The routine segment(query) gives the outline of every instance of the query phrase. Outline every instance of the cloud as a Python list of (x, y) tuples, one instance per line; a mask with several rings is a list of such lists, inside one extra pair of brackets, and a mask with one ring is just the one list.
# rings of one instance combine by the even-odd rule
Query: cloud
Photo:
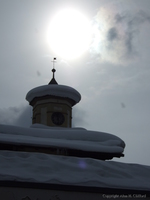
[(23, 126), (27, 126), (31, 125), (30, 109), (28, 105), (28, 107), (24, 106), (20, 106), (18, 107), (10, 107), (6, 109), (7, 108), (0, 109), (0, 123), (3, 124), (10, 125)]
[(142, 26), (142, 24), (146, 23), (150, 23), (150, 15), (148, 15), (145, 11), (141, 10), (137, 12), (129, 13), (129, 12), (125, 14), (121, 13), (122, 14), (117, 13), (114, 17), (114, 18), (116, 21), (116, 25), (121, 25), (126, 26), (125, 34), (123, 38), (125, 46), (127, 51), (127, 55), (130, 55), (135, 53), (135, 50), (137, 46), (134, 44), (134, 40), (138, 35)]
[(21, 109), (19, 116), (13, 121), (13, 125), (25, 127), (29, 127), (32, 123), (32, 117), (31, 119), (32, 115), (32, 110), (31, 106), (22, 106), (24, 107), (20, 107), (20, 111)]
[[(0, 109), (0, 124), (12, 125), (17, 126), (26, 127), (30, 127), (30, 126), (32, 123), (32, 107), (30, 106), (19, 106), (17, 107), (10, 107), (6, 109)], [(75, 107), (74, 109), (73, 107), (73, 112), (72, 125), (73, 127), (82, 126), (86, 125), (85, 119), (86, 113), (85, 111)]]
[(81, 109), (80, 107), (80, 109), (76, 107), (73, 109), (72, 117), (73, 115), (72, 122), (72, 127), (79, 127), (79, 126), (83, 127), (88, 124), (87, 123), (85, 120), (87, 118), (85, 117), (86, 115), (86, 111)]
[(3, 124), (13, 124), (14, 121), (18, 116), (20, 112), (19, 108), (15, 107), (8, 107), (10, 108), (5, 109), (7, 108), (0, 109), (0, 123)]
[(116, 64), (125, 64), (129, 62), (132, 62), (138, 59), (139, 51), (139, 46), (140, 38), (140, 34), (142, 27), (146, 28), (145, 24), (149, 26), (150, 24), (150, 16), (147, 12), (143, 10), (137, 11), (133, 10), (131, 13), (131, 11), (123, 10), (121, 12), (117, 12), (118, 10), (113, 8), (107, 7), (104, 7), (100, 8), (93, 20), (92, 26), (93, 34), (93, 38), (91, 44), (90, 51), (92, 55), (96, 55), (98, 57), (100, 62), (108, 62)]
[(116, 28), (114, 27), (113, 27), (109, 29), (107, 35), (107, 37), (108, 41), (112, 41), (118, 38), (118, 32)]

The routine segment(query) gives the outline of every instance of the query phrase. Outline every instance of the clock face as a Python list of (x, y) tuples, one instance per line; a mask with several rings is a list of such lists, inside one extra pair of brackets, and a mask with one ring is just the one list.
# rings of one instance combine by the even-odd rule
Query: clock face
[(64, 123), (65, 119), (64, 115), (62, 113), (58, 112), (55, 112), (53, 113), (51, 118), (53, 123), (56, 125), (62, 125)]

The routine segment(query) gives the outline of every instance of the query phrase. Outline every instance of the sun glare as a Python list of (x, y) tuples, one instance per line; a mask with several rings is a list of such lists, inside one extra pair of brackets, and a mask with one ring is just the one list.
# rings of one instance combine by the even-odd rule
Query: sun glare
[(68, 58), (69, 59), (75, 58), (81, 55), (88, 49), (90, 42), (90, 24), (87, 18), (81, 13), (76, 10), (68, 8), (61, 11), (56, 14), (52, 20), (50, 24), (49, 39), (50, 47), (55, 53), (64, 58)]

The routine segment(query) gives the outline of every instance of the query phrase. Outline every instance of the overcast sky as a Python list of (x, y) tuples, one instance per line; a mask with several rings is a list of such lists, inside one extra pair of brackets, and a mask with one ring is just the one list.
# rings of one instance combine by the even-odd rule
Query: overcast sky
[[(0, 67), (1, 71), (0, 76), (0, 124), (12, 124), (20, 126), (30, 126), (32, 110), (25, 99), (27, 92), (31, 89), (38, 86), (48, 84), (51, 78), (52, 61), (53, 57), (57, 57), (56, 71), (56, 79), (59, 84), (68, 85), (78, 90), (82, 96), (81, 102), (73, 108), (73, 114), (74, 118), (73, 125), (83, 127), (92, 130), (108, 132), (118, 136), (125, 141), (126, 145), (124, 158), (114, 160), (129, 163), (137, 163), (146, 165), (150, 165), (150, 64), (150, 0), (132, 0), (128, 1), (124, 0), (64, 0), (0, 0)], [(65, 58), (53, 51), (47, 38), (49, 34), (51, 19), (60, 11), (69, 6), (81, 12), (90, 22), (92, 30), (92, 39), (87, 50), (80, 56), (75, 59)]]

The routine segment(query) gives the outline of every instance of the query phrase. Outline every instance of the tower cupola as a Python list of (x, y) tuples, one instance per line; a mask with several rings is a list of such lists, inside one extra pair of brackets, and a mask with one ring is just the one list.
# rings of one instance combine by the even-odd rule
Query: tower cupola
[(33, 108), (33, 113), (32, 122), (33, 124), (38, 123), (43, 124), (49, 126), (72, 127), (72, 107), (78, 103), (81, 99), (81, 96), (79, 92), (73, 88), (69, 86), (61, 85), (58, 84), (55, 79), (54, 74), (56, 70), (55, 70), (53, 66), (52, 73), (53, 71), (53, 76), (51, 80), (48, 85), (45, 85), (37, 87), (29, 91), (26, 96), (26, 99)]

